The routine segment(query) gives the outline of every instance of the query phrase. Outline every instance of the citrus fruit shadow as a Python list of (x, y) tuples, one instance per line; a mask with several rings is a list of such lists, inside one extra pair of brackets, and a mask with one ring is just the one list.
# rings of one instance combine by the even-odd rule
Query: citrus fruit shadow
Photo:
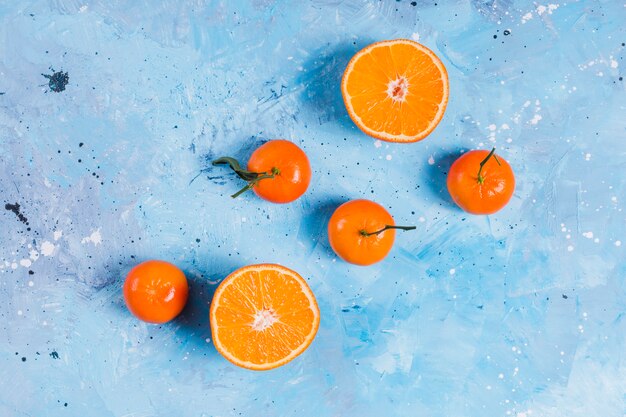
[(358, 41), (340, 43), (331, 49), (323, 48), (311, 53), (312, 58), (303, 65), (304, 69), (303, 75), (296, 81), (304, 86), (303, 103), (312, 108), (320, 125), (329, 122), (336, 122), (343, 128), (355, 133), (361, 132), (351, 119), (345, 107), (341, 91), (341, 82), (343, 74), (350, 60), (355, 54), (366, 46), (374, 42), (374, 40), (360, 40)]
[(304, 217), (301, 228), (306, 236), (314, 242), (313, 248), (319, 245), (325, 249), (331, 257), (335, 255), (328, 240), (328, 223), (335, 210), (342, 204), (348, 201), (350, 198), (342, 197), (329, 197), (317, 205), (312, 207)]
[(430, 192), (430, 194), (441, 202), (443, 202), (452, 209), (462, 210), (455, 204), (450, 195), (447, 188), (447, 176), (451, 166), (454, 162), (461, 154), (459, 150), (444, 150), (441, 156), (438, 156), (434, 164), (428, 165), (427, 174), (428, 181), (427, 181), (425, 189)]
[(210, 273), (198, 275), (197, 271), (192, 272), (184, 270), (189, 286), (189, 297), (186, 305), (182, 312), (171, 322), (181, 327), (177, 332), (183, 333), (182, 337), (187, 338), (194, 344), (203, 349), (210, 349), (215, 355), (219, 355), (212, 342), (209, 313), (211, 301), (216, 290), (219, 285), (230, 273), (243, 266), (229, 263)]

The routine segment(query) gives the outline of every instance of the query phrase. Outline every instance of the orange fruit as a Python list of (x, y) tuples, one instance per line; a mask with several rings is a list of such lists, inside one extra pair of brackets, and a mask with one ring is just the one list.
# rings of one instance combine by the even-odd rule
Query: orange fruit
[(393, 218), (389, 212), (381, 205), (372, 201), (363, 199), (359, 199), (346, 202), (337, 208), (331, 217), (328, 224), (328, 236), (331, 247), (340, 258), (350, 263), (363, 266), (374, 264), (384, 259), (392, 248), (395, 238), (395, 229), (413, 230), (415, 226), (396, 226)]
[(215, 293), (210, 308), (210, 324), (214, 344), (219, 353), (234, 364), (252, 370), (268, 370), (286, 364), (304, 351), (310, 345), (316, 334), (319, 326), (320, 314), (315, 297), (303, 278), (296, 272), (276, 264), (259, 264), (243, 267), (233, 272), (220, 284)]
[(491, 152), (484, 150), (475, 150), (462, 154), (452, 165), (447, 176), (447, 187), (450, 194), (455, 203), (464, 210), (472, 214), (486, 215), (495, 213), (504, 207), (512, 197), (515, 187), (515, 178), (512, 168), (504, 158), (495, 154), (495, 147)]
[(183, 272), (176, 266), (168, 262), (157, 260), (148, 260), (134, 267), (128, 274), (123, 286), (123, 292), (126, 305), (133, 315), (142, 320), (150, 323), (161, 324), (172, 320), (183, 310), (188, 298), (188, 282)]
[(249, 160), (246, 169), (242, 169), (240, 163), (232, 157), (222, 157), (213, 161), (212, 165), (228, 165), (241, 178), (249, 182), (246, 186), (230, 197), (235, 198), (251, 188), (259, 196), (268, 201), (276, 203), (288, 203), (297, 199), (305, 193), (311, 180), (311, 168), (307, 155), (295, 144), (286, 140), (271, 140), (262, 145), (254, 151)]
[(416, 42), (404, 39), (397, 39), (374, 43), (359, 51), (350, 61), (344, 73), (341, 86), (344, 102), (351, 119), (364, 133), (382, 140), (394, 142), (415, 142), (424, 138), (433, 131), (442, 118), (448, 101), (449, 89), (447, 72), (442, 62), (431, 50)]

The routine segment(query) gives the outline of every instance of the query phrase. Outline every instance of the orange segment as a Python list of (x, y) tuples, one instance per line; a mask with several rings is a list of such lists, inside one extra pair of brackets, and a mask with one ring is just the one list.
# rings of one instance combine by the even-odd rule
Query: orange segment
[(345, 105), (350, 116), (354, 122), (363, 132), (378, 139), (395, 142), (413, 142), (421, 140), (433, 131), (442, 118), (447, 104), (449, 91), (447, 72), (442, 62), (431, 50), (416, 42), (404, 39), (377, 42), (359, 51), (350, 61), (344, 73), (341, 87)]
[(294, 271), (276, 264), (261, 264), (244, 267), (230, 274), (220, 285), (216, 291), (210, 309), (210, 319), (213, 342), (216, 348), (224, 357), (235, 365), (254, 370), (267, 370), (286, 364), (304, 351), (310, 344), (315, 336), (319, 326), (320, 314), (314, 295), (302, 277)]

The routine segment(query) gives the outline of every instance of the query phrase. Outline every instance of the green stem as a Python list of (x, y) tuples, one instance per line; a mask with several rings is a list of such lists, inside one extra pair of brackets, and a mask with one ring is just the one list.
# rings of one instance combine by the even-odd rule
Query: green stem
[(373, 232), (368, 232), (364, 230), (360, 230), (360, 234), (363, 236), (367, 237), (373, 235), (377, 235), (387, 230), (392, 229), (399, 229), (407, 231), (416, 229), (416, 226), (404, 226), (386, 225), (385, 227), (377, 231)]
[(273, 178), (276, 176), (273, 174), (267, 174), (263, 173), (263, 174), (254, 179), (255, 180), (248, 181), (248, 184), (230, 197), (235, 198), (247, 191), (252, 189), (260, 180), (271, 178)]
[(235, 198), (247, 191), (251, 189), (258, 184), (258, 182), (264, 179), (274, 178), (276, 175), (280, 175), (280, 170), (275, 167), (272, 168), (271, 173), (263, 172), (258, 173), (249, 171), (242, 168), (236, 159), (229, 157), (223, 157), (212, 161), (212, 165), (216, 166), (219, 165), (228, 165), (241, 179), (246, 180), (248, 184), (230, 197)]
[(485, 179), (481, 174), (484, 166), (491, 157), (493, 156), (493, 157), (500, 166), (501, 164), (496, 155), (495, 154), (495, 146), (480, 164), (480, 167), (477, 176), (477, 180), (479, 184), (483, 184)]

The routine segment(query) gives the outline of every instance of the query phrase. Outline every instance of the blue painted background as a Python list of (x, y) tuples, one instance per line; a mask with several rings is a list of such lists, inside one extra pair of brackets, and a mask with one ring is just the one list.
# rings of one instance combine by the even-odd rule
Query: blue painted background
[[(2, 205), (19, 203), (20, 210), (0, 210), (0, 415), (9, 417), (82, 416), (104, 417), (201, 416), (576, 416), (621, 417), (626, 415), (626, 229), (624, 205), (626, 198), (626, 5), (623, 0), (543, 2), (499, 0), (338, 1), (6, 0), (0, 2), (0, 185)], [(235, 268), (255, 262), (279, 262), (307, 277), (323, 311), (320, 331), (310, 349), (293, 363), (271, 372), (257, 373), (235, 368), (217, 354), (209, 339), (208, 302), (217, 283)], [(442, 57), (450, 75), (450, 101), (443, 122), (425, 142), (409, 145), (386, 144), (364, 136), (350, 121), (340, 98), (339, 80), (348, 60), (358, 49), (374, 41), (400, 37), (418, 39)], [(272, 205), (250, 194), (235, 201), (227, 197), (243, 184), (225, 169), (209, 167), (211, 158), (228, 154), (244, 159), (264, 140), (287, 137), (309, 154), (314, 175), (307, 195), (291, 205)], [(415, 224), (418, 231), (397, 234), (396, 246), (386, 261), (366, 269), (340, 262), (328, 247), (325, 226), (334, 208), (348, 198), (372, 198), (390, 209), (398, 224)], [(452, 204), (445, 189), (445, 175), (452, 161), (464, 150), (493, 147), (513, 165), (518, 183), (513, 200), (503, 211), (488, 217), (466, 215)], [(124, 275), (136, 262), (154, 258), (169, 260), (183, 268), (191, 282), (191, 302), (178, 320), (163, 326), (145, 325), (126, 312), (120, 288)], [(70, 81), (63, 92), (50, 91), (47, 77), (55, 71), (67, 71)]]

